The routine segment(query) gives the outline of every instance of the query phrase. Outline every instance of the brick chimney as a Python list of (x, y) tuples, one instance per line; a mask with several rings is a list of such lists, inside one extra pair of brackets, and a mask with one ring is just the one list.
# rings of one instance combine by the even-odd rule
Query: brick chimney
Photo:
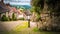
[(6, 6), (10, 6), (9, 2), (7, 5), (6, 3)]
[(1, 0), (2, 4), (4, 0)]

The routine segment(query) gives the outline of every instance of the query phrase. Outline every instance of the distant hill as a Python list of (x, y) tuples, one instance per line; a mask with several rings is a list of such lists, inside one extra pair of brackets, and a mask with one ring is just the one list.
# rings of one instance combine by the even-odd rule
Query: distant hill
[(10, 5), (13, 7), (19, 8), (30, 9), (32, 7), (28, 5)]

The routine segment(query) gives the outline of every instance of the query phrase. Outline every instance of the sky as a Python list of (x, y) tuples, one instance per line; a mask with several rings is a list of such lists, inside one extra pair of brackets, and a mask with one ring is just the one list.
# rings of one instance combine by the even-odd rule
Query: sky
[(10, 3), (12, 5), (30, 5), (30, 1), (32, 0), (4, 0), (4, 3)]

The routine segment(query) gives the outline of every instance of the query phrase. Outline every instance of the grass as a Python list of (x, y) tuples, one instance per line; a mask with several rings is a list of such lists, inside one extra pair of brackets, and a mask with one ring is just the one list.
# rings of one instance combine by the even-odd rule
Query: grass
[[(0, 32), (0, 34), (28, 34), (30, 33), (25, 32), (21, 32), (9, 31), (11, 32), (3, 31), (5, 32)], [(42, 31), (44, 32), (38, 32), (40, 31), (36, 32), (32, 32), (31, 30), (30, 34), (56, 34), (60, 34), (60, 32), (46, 32)], [(29, 31), (28, 30), (28, 32), (29, 32)]]
[(35, 28), (34, 27), (32, 31), (37, 32), (40, 30), (36, 27)]
[(17, 25), (14, 29), (13, 27), (13, 31), (21, 31), (26, 28), (28, 28), (28, 22), (24, 22), (20, 25)]
[(60, 34), (60, 32), (53, 32), (43, 31), (39, 31), (39, 30), (36, 26), (35, 29), (34, 27), (32, 31), (36, 33), (37, 34)]

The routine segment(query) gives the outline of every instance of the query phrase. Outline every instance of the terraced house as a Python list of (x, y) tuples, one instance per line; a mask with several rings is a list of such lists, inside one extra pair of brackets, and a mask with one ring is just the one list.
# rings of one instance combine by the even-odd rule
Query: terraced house
[(4, 4), (4, 0), (1, 0), (0, 3), (0, 19), (1, 21), (1, 17), (4, 15), (6, 15), (6, 17), (10, 17), (11, 18), (13, 13), (16, 13), (17, 15), (18, 12), (15, 7), (10, 7), (10, 6), (9, 2), (8, 4)]
[(7, 8), (8, 4), (4, 4), (3, 0), (1, 0), (0, 3), (0, 20), (3, 14), (6, 15), (6, 14), (9, 10), (8, 6)]

